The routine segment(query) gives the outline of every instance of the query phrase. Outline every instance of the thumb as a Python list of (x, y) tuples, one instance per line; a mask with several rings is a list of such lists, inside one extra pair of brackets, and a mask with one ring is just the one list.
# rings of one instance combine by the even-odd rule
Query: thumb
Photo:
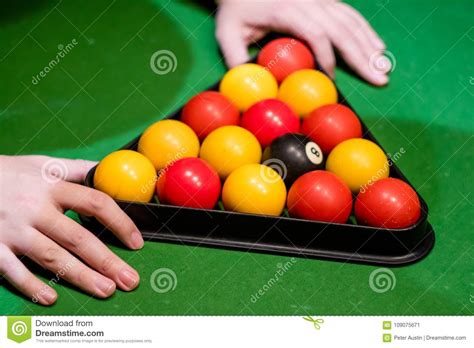
[(238, 24), (232, 23), (218, 23), (216, 31), (216, 37), (219, 44), (222, 52), (224, 56), (225, 61), (228, 67), (231, 68), (237, 65), (242, 64), (249, 60), (249, 56), (247, 48), (247, 43), (243, 37), (242, 28)]

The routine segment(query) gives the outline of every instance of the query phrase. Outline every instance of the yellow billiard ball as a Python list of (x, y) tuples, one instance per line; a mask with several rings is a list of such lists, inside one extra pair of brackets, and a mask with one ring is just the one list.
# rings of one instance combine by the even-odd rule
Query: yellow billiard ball
[(167, 165), (182, 158), (197, 157), (199, 152), (199, 140), (197, 136), (191, 128), (181, 121), (169, 119), (170, 120), (162, 120), (155, 123), (148, 127), (139, 139), (138, 147), (138, 151), (151, 160), (157, 172), (162, 169)]
[(357, 193), (361, 189), (374, 182), (389, 176), (389, 164), (386, 156), (382, 149), (377, 145), (369, 140), (359, 138), (355, 138), (344, 141), (336, 146), (330, 153), (327, 159), (326, 165), (326, 169), (340, 177), (349, 187), (353, 193)]
[(278, 93), (278, 99), (288, 104), (294, 112), (304, 118), (315, 109), (324, 105), (337, 103), (337, 91), (335, 86), (331, 79), (321, 72), (313, 69), (302, 69), (291, 74), (283, 80)]
[(156, 174), (155, 169), (150, 160), (138, 152), (130, 150), (120, 150), (111, 153), (101, 160), (95, 171), (94, 178), (94, 187), (99, 190), (104, 192), (115, 199), (128, 201), (143, 202), (150, 202), (155, 190)]
[(221, 179), (225, 179), (232, 171), (244, 165), (254, 163), (260, 163), (262, 152), (261, 147), (256, 137), (250, 131), (238, 126), (225, 126), (217, 129), (212, 132), (206, 137), (201, 146), (200, 157), (211, 165), (218, 173)]
[(251, 106), (257, 102), (265, 99), (276, 98), (278, 91), (278, 85), (276, 80), (272, 74), (260, 65), (250, 63), (237, 66), (228, 71), (224, 76), (220, 84), (219, 89), (222, 94), (228, 98), (238, 107), (241, 112), (245, 111)]
[(245, 213), (278, 216), (281, 214), (285, 206), (286, 198), (286, 188), (282, 179), (276, 171), (269, 167), (261, 164), (248, 164), (237, 169), (229, 175), (224, 184), (222, 194), (222, 200), (226, 210)]

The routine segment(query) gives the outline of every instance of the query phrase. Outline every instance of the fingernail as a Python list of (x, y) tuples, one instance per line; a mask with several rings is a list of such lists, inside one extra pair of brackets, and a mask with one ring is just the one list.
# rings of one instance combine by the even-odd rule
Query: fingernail
[(375, 44), (376, 48), (381, 49), (379, 50), (384, 50), (386, 47), (383, 41), (382, 41), (378, 39), (378, 40), (375, 41)]
[(114, 288), (115, 284), (113, 281), (99, 277), (97, 277), (95, 282), (96, 286), (100, 291), (103, 295), (108, 296), (111, 294), (111, 290)]
[(127, 289), (131, 290), (137, 286), (139, 279), (137, 275), (133, 272), (127, 269), (125, 269), (120, 272), (119, 277), (120, 281), (125, 285)]
[(42, 300), (42, 304), (48, 305), (52, 304), (56, 301), (57, 297), (57, 295), (55, 291), (49, 288), (46, 288), (42, 289), (38, 297)]
[(388, 77), (386, 75), (380, 74), (375, 74), (373, 77), (377, 85), (384, 85), (388, 83)]
[(140, 232), (136, 231), (134, 231), (131, 236), (131, 240), (132, 246), (134, 249), (139, 249), (143, 247), (144, 243), (144, 241)]

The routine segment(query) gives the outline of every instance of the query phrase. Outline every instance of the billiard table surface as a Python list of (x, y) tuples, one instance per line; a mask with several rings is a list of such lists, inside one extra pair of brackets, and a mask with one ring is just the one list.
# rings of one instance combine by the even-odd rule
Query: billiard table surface
[[(429, 205), (429, 220), (436, 233), (436, 245), (427, 257), (412, 265), (391, 269), (395, 278), (391, 290), (381, 293), (371, 290), (368, 277), (380, 267), (302, 258), (296, 258), (278, 281), (269, 283), (281, 265), (290, 261), (290, 257), (148, 241), (142, 250), (135, 252), (110, 244), (111, 249), (137, 269), (141, 277), (141, 285), (131, 293), (118, 291), (109, 299), (101, 300), (89, 296), (63, 282), (53, 285), (60, 297), (52, 307), (41, 307), (23, 297), (1, 278), (0, 283), (0, 314), (19, 315), (293, 315), (319, 314), (324, 315), (468, 315), (474, 312), (473, 126), (474, 66), (473, 54), (474, 28), (471, 20), (474, 7), (473, 1), (409, 0), (371, 2), (358, 0), (349, 2), (367, 18), (385, 41), (394, 67), (388, 87), (370, 87), (342, 65), (336, 72), (338, 87), (385, 149), (392, 155), (403, 150), (396, 163)], [(213, 9), (195, 2), (175, 1), (93, 1), (80, 3), (65, 1), (4, 1), (0, 6), (0, 146), (2, 154), (15, 155), (37, 154), (97, 160), (131, 140), (149, 125), (185, 103), (187, 99), (220, 79), (226, 68), (214, 36), (215, 27)], [(159, 49), (171, 50), (177, 58), (176, 71), (163, 75), (155, 74), (150, 67), (150, 56)], [(150, 283), (151, 273), (160, 268), (169, 268), (176, 274), (177, 282), (173, 291), (156, 293)], [(72, 39), (76, 44), (45, 76), (38, 75)], [(54, 276), (35, 266), (34, 270), (45, 282)], [(263, 288), (263, 295), (255, 296)]]

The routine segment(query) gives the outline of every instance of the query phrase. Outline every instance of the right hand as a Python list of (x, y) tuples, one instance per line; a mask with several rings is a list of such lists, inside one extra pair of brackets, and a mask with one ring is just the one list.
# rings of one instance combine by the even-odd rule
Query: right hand
[(287, 33), (303, 40), (309, 45), (323, 69), (333, 78), (336, 61), (334, 52), (334, 48), (338, 50), (342, 57), (355, 72), (372, 84), (380, 86), (388, 83), (388, 73), (392, 67), (389, 60), (383, 56), (385, 44), (368, 22), (358, 11), (349, 5), (338, 1), (330, 0), (264, 0), (256, 1), (220, 0), (216, 20), (216, 35), (228, 66), (233, 67), (249, 60), (247, 46), (259, 40), (269, 32), (276, 32)]
[(138, 273), (117, 256), (93, 234), (77, 223), (63, 214), (65, 210), (70, 209), (87, 216), (94, 216), (109, 229), (130, 249), (140, 249), (144, 243), (142, 236), (132, 221), (107, 194), (75, 183), (83, 181), (87, 173), (96, 163), (90, 161), (62, 159), (43, 156), (0, 156), (0, 273), (16, 288), (35, 302), (45, 305), (52, 305), (57, 300), (57, 293), (52, 287), (56, 282), (44, 283), (32, 274), (21, 261), (22, 257), (26, 256), (46, 269), (84, 291), (99, 298), (109, 297), (115, 292), (116, 286), (125, 291), (129, 291), (137, 287), (139, 280)]

